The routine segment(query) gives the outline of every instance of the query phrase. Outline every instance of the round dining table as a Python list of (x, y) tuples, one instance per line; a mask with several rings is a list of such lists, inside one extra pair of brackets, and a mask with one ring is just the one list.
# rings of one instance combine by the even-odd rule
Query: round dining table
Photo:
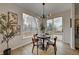
[(38, 36), (40, 35), (36, 36), (43, 41), (42, 44), (43, 42), (42, 46), (42, 50), (46, 50), (45, 44), (45, 40), (49, 40), (50, 38), (50, 36), (48, 35), (42, 35)]

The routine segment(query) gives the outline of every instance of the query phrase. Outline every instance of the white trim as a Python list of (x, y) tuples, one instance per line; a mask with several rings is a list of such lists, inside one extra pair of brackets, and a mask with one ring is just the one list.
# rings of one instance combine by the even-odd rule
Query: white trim
[(21, 44), (11, 49), (14, 50), (15, 49), (23, 46), (31, 43), (32, 42), (25, 42), (27, 43)]
[(71, 36), (70, 47), (73, 49), (75, 49), (75, 44), (74, 41), (75, 43), (73, 36), (72, 38), (73, 34), (72, 32), (73, 30), (71, 27), (70, 34), (71, 32)]
[[(23, 46), (31, 43), (32, 42), (27, 42), (23, 44), (21, 44), (11, 49), (14, 50), (15, 49)], [(0, 55), (4, 54), (2, 53), (4, 52), (0, 52)]]
[[(13, 50), (17, 48), (21, 47), (28, 44), (32, 42), (33, 41), (28, 41), (30, 42), (26, 42), (19, 45), (11, 49)], [(31, 38), (33, 36), (26, 36), (28, 37), (23, 37), (23, 39)]]
[(26, 36), (28, 37), (23, 37), (23, 39), (31, 38), (33, 36)]
[[(33, 42), (31, 41), (27, 42), (26, 42), (16, 46), (13, 48), (12, 49), (12, 50), (16, 49), (25, 45), (27, 45)], [(27, 36), (29, 37), (25, 37), (24, 39), (33, 37), (31, 36)], [(4, 53), (2, 52), (0, 52), (0, 55)]]

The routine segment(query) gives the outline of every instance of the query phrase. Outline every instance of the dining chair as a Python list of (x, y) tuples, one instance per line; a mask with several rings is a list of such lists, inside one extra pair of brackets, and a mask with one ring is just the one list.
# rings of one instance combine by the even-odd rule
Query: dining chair
[(46, 51), (48, 49), (49, 45), (52, 45), (54, 48), (54, 53), (56, 56), (57, 48), (56, 43), (57, 37), (55, 37), (54, 39), (54, 43), (53, 41), (48, 41), (46, 47)]
[(39, 38), (37, 38), (37, 35), (39, 34), (35, 34), (34, 36), (33, 34), (32, 41), (33, 45), (32, 52), (32, 54), (35, 46), (37, 47), (37, 56), (38, 54), (38, 47), (42, 44), (38, 42), (40, 42)]
[(45, 33), (45, 35), (49, 35), (49, 33)]

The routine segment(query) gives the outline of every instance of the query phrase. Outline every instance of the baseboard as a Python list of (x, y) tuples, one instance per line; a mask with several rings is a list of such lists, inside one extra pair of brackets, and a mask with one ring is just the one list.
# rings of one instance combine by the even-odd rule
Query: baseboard
[[(31, 44), (33, 42), (27, 42), (23, 44), (21, 44), (13, 48), (10, 49), (14, 50), (23, 46)], [(2, 53), (4, 52), (0, 52), (0, 55), (4, 54)]]
[(32, 43), (33, 42), (26, 42), (26, 43), (19, 45), (11, 49), (13, 50), (21, 47)]

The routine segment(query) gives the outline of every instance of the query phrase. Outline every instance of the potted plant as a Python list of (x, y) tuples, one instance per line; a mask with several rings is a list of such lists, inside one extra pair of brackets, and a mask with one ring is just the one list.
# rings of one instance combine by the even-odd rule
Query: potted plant
[(0, 17), (0, 33), (3, 37), (3, 40), (0, 42), (2, 43), (6, 42), (7, 47), (3, 52), (4, 55), (10, 55), (11, 53), (11, 48), (9, 48), (9, 40), (13, 38), (17, 32), (15, 31), (14, 30), (13, 25), (10, 23), (8, 18), (7, 15), (3, 14), (1, 14)]

